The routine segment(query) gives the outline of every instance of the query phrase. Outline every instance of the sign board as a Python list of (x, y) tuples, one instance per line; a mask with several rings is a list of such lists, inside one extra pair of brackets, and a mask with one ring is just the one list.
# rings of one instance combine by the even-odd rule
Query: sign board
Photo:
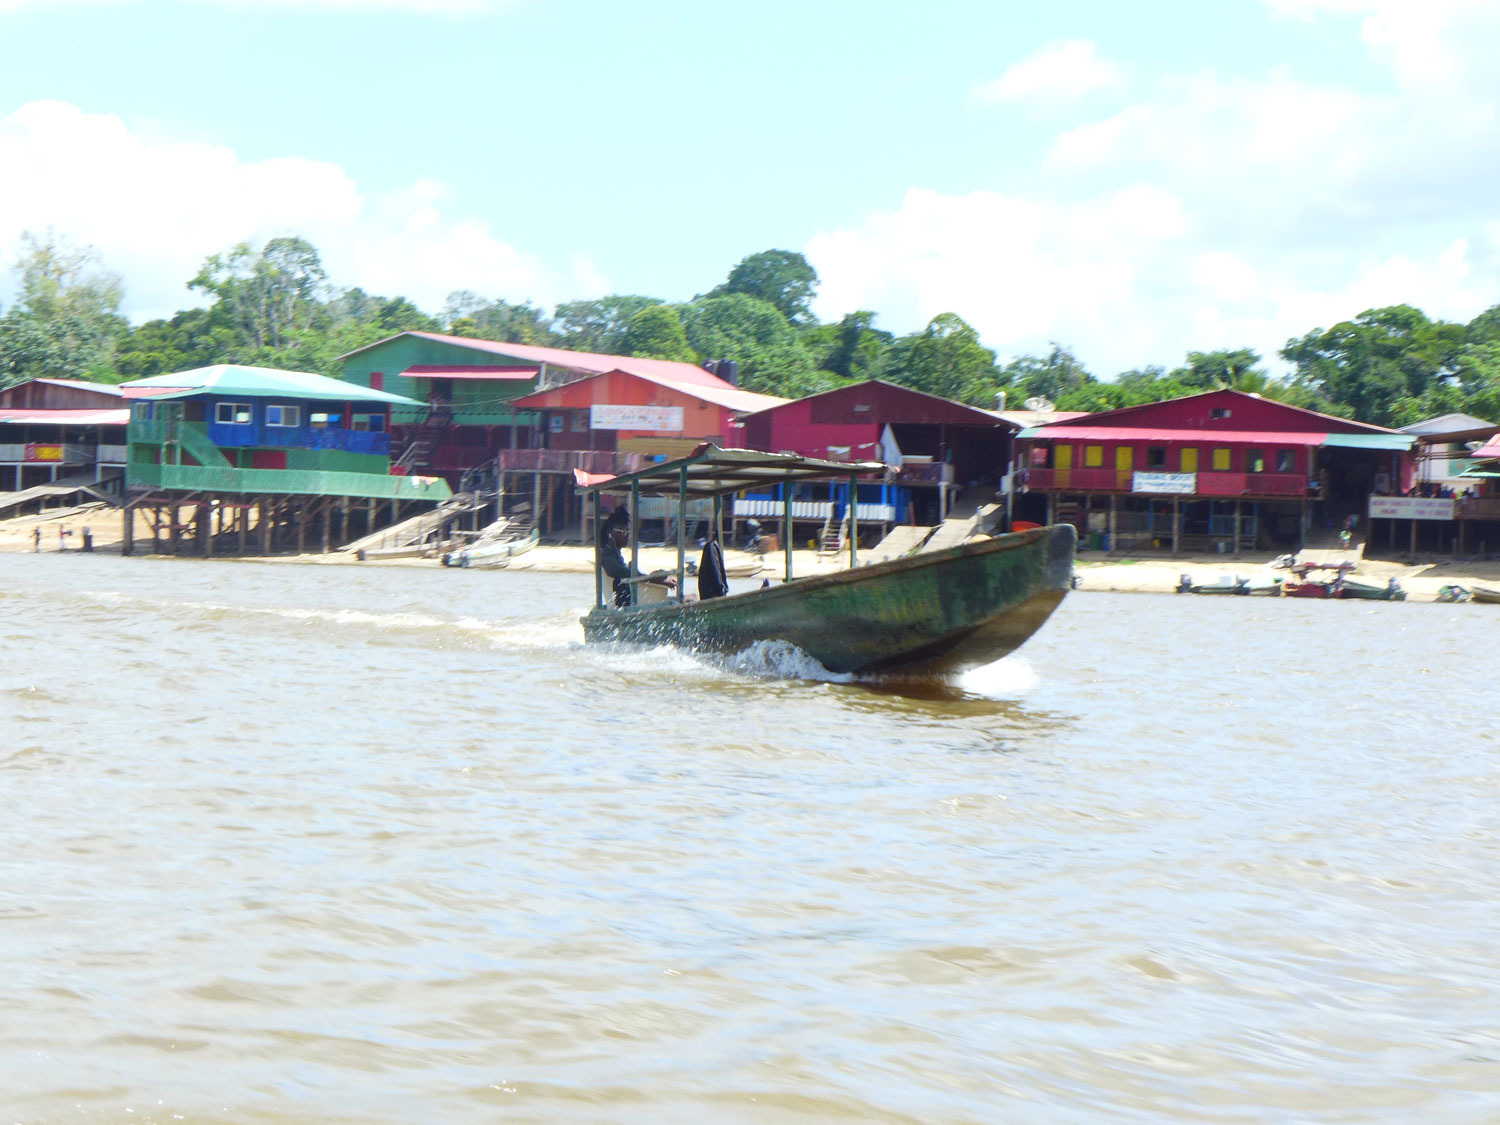
[(59, 444), (28, 443), (25, 448), (25, 458), (27, 462), (62, 462), (64, 458), (63, 446)]
[(1400, 497), (1371, 496), (1369, 500), (1369, 519), (1452, 520), (1455, 516), (1455, 499), (1449, 498)]
[(684, 412), (682, 407), (667, 407), (596, 404), (590, 407), (590, 428), (594, 430), (626, 430), (663, 433), (672, 432), (680, 433), (684, 426)]
[(1196, 473), (1138, 472), (1133, 473), (1132, 492), (1191, 495), (1196, 492)]

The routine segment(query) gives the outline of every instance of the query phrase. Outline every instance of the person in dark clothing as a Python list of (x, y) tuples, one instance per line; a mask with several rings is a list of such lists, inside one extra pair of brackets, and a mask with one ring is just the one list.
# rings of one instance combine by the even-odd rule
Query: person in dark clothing
[(630, 568), (623, 555), (623, 548), (628, 541), (629, 517), (627, 508), (621, 507), (615, 509), (605, 522), (603, 541), (600, 546), (599, 563), (604, 573), (613, 580), (614, 603), (616, 607), (625, 607), (631, 604), (630, 586), (628, 580), (630, 576)]
[(727, 577), (721, 548), (718, 542), (711, 537), (706, 540), (698, 566), (698, 590), (700, 600), (722, 597), (728, 593)]
[[(604, 573), (613, 580), (614, 603), (616, 607), (627, 607), (632, 604), (631, 589), (631, 568), (623, 556), (623, 549), (629, 542), (630, 519), (628, 509), (621, 507), (614, 510), (604, 524), (604, 541), (600, 544), (599, 564)], [(656, 571), (645, 577), (650, 582), (672, 588), (676, 587), (676, 579), (667, 575), (665, 571)]]

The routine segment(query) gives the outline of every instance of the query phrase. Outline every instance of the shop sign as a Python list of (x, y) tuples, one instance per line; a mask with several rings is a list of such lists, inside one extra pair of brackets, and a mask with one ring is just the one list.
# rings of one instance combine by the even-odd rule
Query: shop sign
[(30, 462), (62, 462), (64, 458), (64, 447), (60, 444), (50, 444), (28, 443), (25, 448), (25, 461)]
[(1196, 491), (1196, 473), (1141, 472), (1133, 473), (1132, 491), (1142, 493), (1193, 495)]
[(1455, 516), (1455, 502), (1454, 498), (1393, 497), (1371, 496), (1369, 500), (1369, 518), (1376, 519), (1436, 520), (1443, 521), (1452, 520)]
[(671, 407), (595, 404), (590, 407), (590, 428), (594, 430), (623, 430), (664, 433), (671, 432), (680, 433), (684, 426), (684, 412), (682, 407)]

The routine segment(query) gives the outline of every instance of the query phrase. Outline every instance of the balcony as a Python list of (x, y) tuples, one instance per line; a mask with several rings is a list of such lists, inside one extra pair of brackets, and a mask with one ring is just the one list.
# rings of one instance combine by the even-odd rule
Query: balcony
[(127, 482), (131, 491), (156, 490), (263, 495), (298, 495), (343, 496), (382, 499), (441, 501), (452, 495), (450, 487), (440, 478), (395, 476), (386, 474), (337, 471), (246, 469), (218, 466), (132, 464), (127, 467)]
[(555, 450), (541, 449), (507, 449), (499, 451), (498, 460), (501, 471), (569, 473), (575, 469), (594, 474), (620, 474), (634, 472), (648, 462), (643, 454), (608, 451)]
[(1464, 497), (1457, 500), (1457, 518), (1469, 520), (1500, 520), (1500, 496)]
[[(1195, 476), (1193, 491), (1187, 495), (1219, 498), (1258, 497), (1308, 497), (1317, 495), (1317, 491), (1303, 474), (1279, 473), (1197, 472)], [(1133, 493), (1134, 471), (1097, 468), (1071, 469), (1031, 468), (1024, 471), (1025, 487), (1032, 491), (1055, 491), (1081, 493)]]
[(390, 452), (390, 435), (382, 431), (361, 431), (320, 427), (284, 427), (256, 425), (208, 423), (207, 436), (220, 448), (254, 447), (259, 448), (296, 448), (388, 456)]

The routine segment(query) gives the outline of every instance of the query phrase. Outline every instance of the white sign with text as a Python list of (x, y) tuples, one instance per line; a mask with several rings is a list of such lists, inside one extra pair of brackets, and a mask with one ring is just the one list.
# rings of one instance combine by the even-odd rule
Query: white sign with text
[(594, 430), (626, 430), (665, 433), (680, 433), (684, 425), (684, 412), (682, 407), (671, 407), (595, 404), (590, 407), (590, 428)]
[(1450, 498), (1398, 497), (1371, 496), (1369, 502), (1369, 517), (1382, 519), (1451, 520), (1455, 517), (1455, 500)]
[(1139, 472), (1133, 474), (1132, 492), (1192, 495), (1196, 490), (1196, 473)]

